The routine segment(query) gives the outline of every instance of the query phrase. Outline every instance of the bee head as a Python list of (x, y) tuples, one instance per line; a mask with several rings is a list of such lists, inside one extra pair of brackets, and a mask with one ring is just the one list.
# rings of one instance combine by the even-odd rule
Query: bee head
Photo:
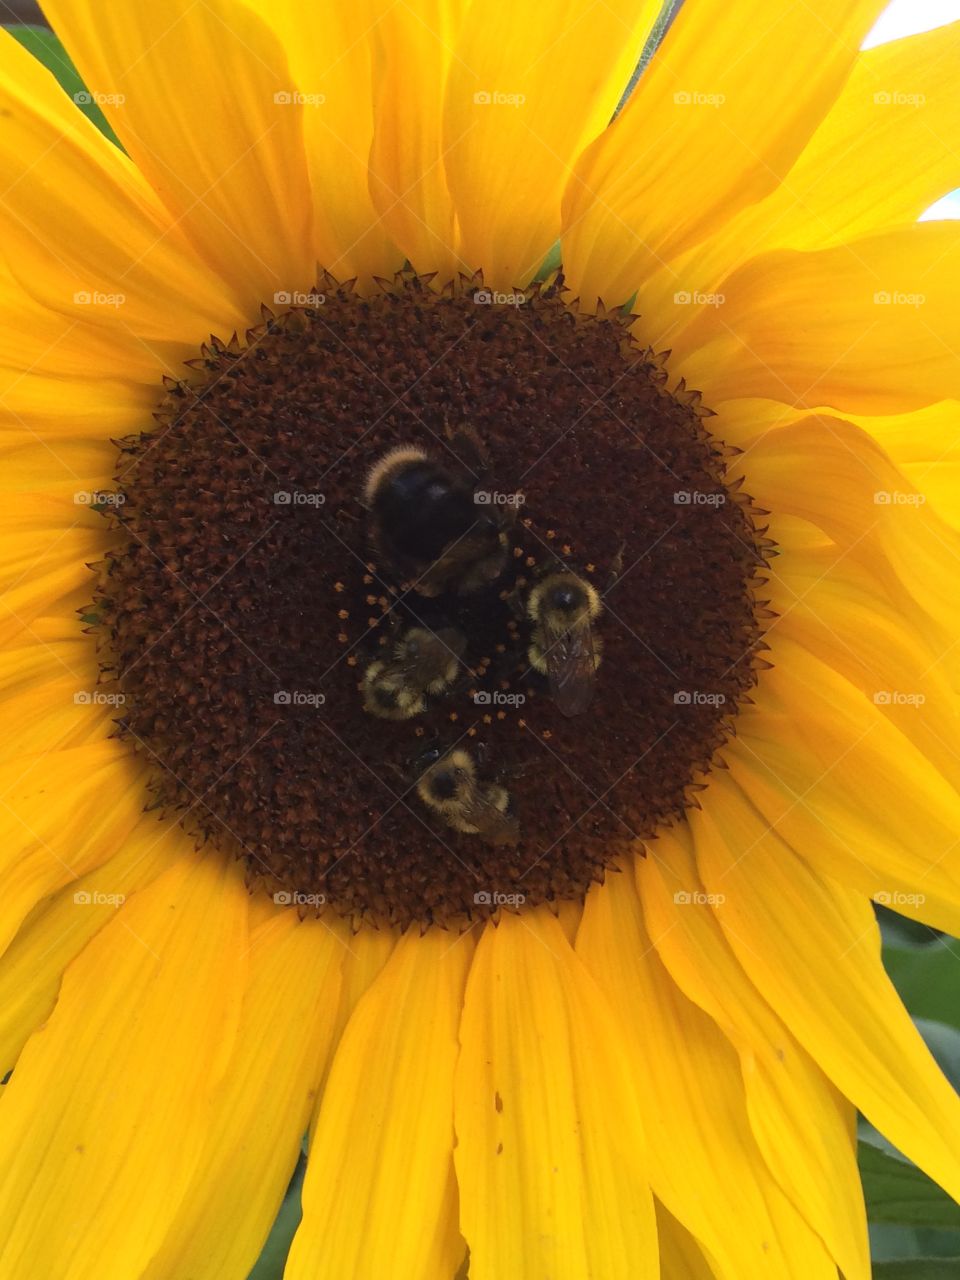
[(420, 628), (414, 627), (409, 630), (396, 645), (396, 656), (400, 659), (404, 659), (415, 662), (423, 655), (425, 642), (429, 644), (429, 633)]
[(475, 768), (472, 760), (467, 752), (455, 749), (443, 756), (422, 775), (417, 787), (418, 792), (425, 803), (434, 808), (442, 809), (455, 805), (463, 793), (465, 787), (471, 783), (475, 775)]
[(549, 575), (531, 592), (529, 610), (531, 618), (538, 623), (546, 621), (553, 623), (556, 629), (568, 629), (584, 619), (591, 620), (597, 616), (601, 607), (600, 598), (595, 588), (589, 582), (570, 572), (563, 572)]

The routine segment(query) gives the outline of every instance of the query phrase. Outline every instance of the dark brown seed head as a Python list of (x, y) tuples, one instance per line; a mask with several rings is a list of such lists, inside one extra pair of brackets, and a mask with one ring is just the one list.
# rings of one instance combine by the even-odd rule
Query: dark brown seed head
[[(451, 924), (494, 908), (499, 893), (530, 904), (582, 896), (613, 859), (683, 813), (696, 775), (707, 769), (732, 727), (738, 703), (753, 685), (760, 634), (756, 605), (767, 546), (747, 496), (724, 488), (724, 448), (710, 437), (695, 396), (668, 390), (664, 360), (636, 347), (618, 319), (574, 315), (557, 288), (532, 291), (521, 306), (479, 305), (470, 286), (437, 293), (406, 276), (370, 299), (324, 280), (324, 305), (268, 319), (242, 343), (211, 341), (194, 370), (195, 382), (171, 385), (153, 432), (120, 442), (116, 544), (101, 573), (95, 614), (102, 619), (104, 664), (126, 693), (121, 731), (153, 764), (154, 803), (178, 810), (187, 829), (236, 853), (268, 890), (312, 895), (356, 920)], [(459, 530), (466, 493), (504, 542), (490, 570), (461, 592), (455, 576), (427, 595), (404, 577), (431, 536), (426, 524), (398, 549), (377, 535), (368, 482), (387, 453), (402, 447), (422, 452), (452, 484), (457, 504), (444, 514)], [(588, 711), (571, 717), (559, 710), (546, 677), (531, 667), (530, 594), (551, 574), (581, 578), (602, 602), (592, 622), (603, 655)], [(365, 702), (364, 673), (390, 658), (411, 627), (464, 636), (456, 677), (423, 694), (423, 710), (406, 718), (372, 714)], [(418, 782), (432, 762), (459, 748), (475, 762), (472, 797), (480, 818), (452, 826), (418, 794)]]

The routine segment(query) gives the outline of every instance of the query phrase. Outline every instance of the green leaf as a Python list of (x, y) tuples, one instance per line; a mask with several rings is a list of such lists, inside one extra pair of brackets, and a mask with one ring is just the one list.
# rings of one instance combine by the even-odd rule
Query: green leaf
[(914, 1017), (934, 1020), (960, 1029), (960, 943), (950, 937), (944, 937), (922, 948), (889, 946), (884, 949), (884, 964), (902, 999)]
[(560, 268), (562, 259), (560, 242), (558, 241), (553, 245), (540, 268), (534, 278), (537, 282), (545, 279)]
[(874, 1263), (872, 1270), (873, 1280), (960, 1280), (960, 1258), (926, 1259), (915, 1258), (907, 1260)]
[(119, 140), (108, 123), (100, 108), (92, 98), (58, 37), (50, 30), (44, 27), (25, 25), (12, 25), (4, 28), (44, 66), (53, 74), (64, 90), (74, 101), (82, 112), (116, 145), (120, 146)]
[(916, 1258), (954, 1259), (960, 1255), (960, 1230), (927, 1227), (913, 1228), (899, 1224), (870, 1223), (869, 1230), (871, 1257), (875, 1263)]
[(960, 1090), (960, 1030), (937, 1021), (915, 1017), (914, 1022), (936, 1061), (955, 1089)]
[(940, 931), (903, 915), (883, 904), (875, 903), (875, 910), (885, 946), (900, 948), (925, 948), (938, 940), (942, 935)]
[(912, 1164), (865, 1141), (858, 1143), (858, 1158), (864, 1189), (868, 1219), (872, 1222), (882, 1222), (941, 1228), (960, 1228), (960, 1207)]

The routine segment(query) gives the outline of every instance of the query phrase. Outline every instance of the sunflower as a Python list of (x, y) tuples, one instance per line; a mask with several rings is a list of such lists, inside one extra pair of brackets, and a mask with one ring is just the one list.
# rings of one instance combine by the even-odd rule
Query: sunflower
[(256, 1261), (308, 1134), (302, 1209), (285, 1276), (679, 1280), (868, 1280), (870, 1259), (853, 1132), (857, 1110), (955, 1197), (960, 1197), (959, 1107), (883, 971), (872, 899), (960, 935), (956, 482), (959, 228), (916, 218), (957, 181), (959, 24), (860, 53), (879, 2), (690, 0), (619, 108), (660, 6), (650, 0), (529, 0), (314, 6), (287, 0), (46, 1), (45, 12), (121, 145), (109, 140), (10, 35), (0, 45), (3, 528), (2, 955), (0, 962), (0, 1276), (61, 1280), (242, 1280)]

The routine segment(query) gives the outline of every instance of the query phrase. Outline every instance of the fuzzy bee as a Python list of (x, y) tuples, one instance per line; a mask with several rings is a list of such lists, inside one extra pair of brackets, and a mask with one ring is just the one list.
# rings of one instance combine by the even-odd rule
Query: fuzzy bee
[(452, 589), (464, 594), (481, 589), (496, 580), (503, 571), (509, 547), (503, 512), (478, 502), (474, 477), (464, 477), (415, 446), (405, 446), (390, 451), (376, 463), (368, 475), (364, 490), (364, 501), (371, 514), (374, 542), (403, 577), (412, 579), (416, 592), (430, 598)]
[(462, 633), (454, 628), (443, 628), (435, 632), (419, 627), (412, 627), (397, 641), (391, 660), (370, 662), (364, 673), (362, 689), (365, 709), (371, 714), (385, 719), (402, 720), (414, 717), (426, 711), (426, 694), (440, 695), (447, 691), (457, 678), (461, 659), (466, 647), (466, 640)]
[(441, 755), (424, 770), (417, 783), (417, 793), (427, 807), (437, 813), (448, 826), (461, 833), (479, 835), (485, 842), (496, 845), (517, 843), (518, 827), (515, 819), (509, 815), (509, 792), (499, 784), (482, 782), (478, 776), (475, 763), (469, 752), (456, 748)]
[(602, 610), (600, 598), (593, 585), (572, 572), (560, 570), (544, 578), (530, 591), (527, 613), (535, 625), (527, 657), (532, 667), (548, 678), (552, 695), (560, 712), (569, 718), (587, 711), (593, 697), (597, 670), (601, 661), (601, 640), (594, 633), (592, 625)]

